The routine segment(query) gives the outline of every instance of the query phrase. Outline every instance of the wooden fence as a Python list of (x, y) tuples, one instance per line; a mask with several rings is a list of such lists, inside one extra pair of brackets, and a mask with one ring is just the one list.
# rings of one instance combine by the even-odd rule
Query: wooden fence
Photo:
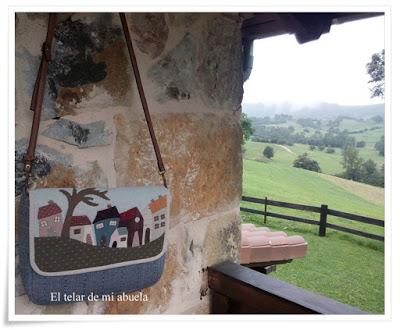
[[(368, 233), (358, 230), (334, 224), (328, 222), (328, 215), (372, 225), (384, 227), (384, 221), (368, 217), (358, 215), (335, 210), (329, 208), (328, 205), (321, 205), (321, 207), (277, 201), (266, 198), (259, 198), (243, 196), (241, 201), (264, 205), (264, 210), (258, 210), (245, 207), (240, 208), (241, 211), (264, 216), (264, 222), (266, 224), (267, 216), (319, 226), (319, 236), (326, 236), (326, 229), (329, 228), (359, 236), (368, 238), (380, 241), (384, 241), (384, 236)], [(294, 216), (271, 212), (267, 211), (267, 206), (272, 206), (291, 209), (311, 212), (319, 214), (319, 221)]]

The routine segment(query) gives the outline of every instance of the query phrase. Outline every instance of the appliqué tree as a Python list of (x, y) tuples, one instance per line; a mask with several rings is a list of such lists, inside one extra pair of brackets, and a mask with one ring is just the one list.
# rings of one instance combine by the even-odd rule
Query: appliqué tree
[(60, 192), (64, 194), (68, 201), (68, 208), (66, 214), (65, 219), (62, 230), (61, 235), (62, 238), (69, 238), (70, 230), (72, 219), (73, 213), (77, 205), (82, 202), (90, 206), (98, 206), (98, 204), (93, 201), (93, 197), (89, 196), (91, 195), (96, 196), (105, 200), (110, 200), (106, 195), (107, 191), (100, 191), (94, 188), (89, 188), (83, 189), (78, 192), (74, 187), (71, 193), (60, 188)]

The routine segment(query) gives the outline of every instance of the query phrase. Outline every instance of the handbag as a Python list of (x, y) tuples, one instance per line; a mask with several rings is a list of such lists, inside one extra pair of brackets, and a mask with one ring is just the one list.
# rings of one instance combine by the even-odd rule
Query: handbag
[(162, 275), (167, 244), (167, 230), (168, 226), (170, 197), (165, 177), (165, 170), (161, 155), (153, 128), (125, 15), (121, 12), (120, 17), (137, 86), (149, 132), (156, 156), (159, 172), (164, 184), (159, 186), (125, 187), (111, 189), (90, 187), (82, 189), (74, 188), (50, 188), (30, 190), (28, 182), (34, 161), (46, 80), (56, 22), (56, 14), (49, 14), (47, 36), (42, 48), (42, 56), (30, 107), (34, 112), (29, 144), (24, 162), (25, 185), (21, 192), (19, 244), (19, 269), (26, 292), (32, 302), (36, 304), (53, 304), (95, 299), (107, 299), (118, 294), (135, 291), (155, 284)]

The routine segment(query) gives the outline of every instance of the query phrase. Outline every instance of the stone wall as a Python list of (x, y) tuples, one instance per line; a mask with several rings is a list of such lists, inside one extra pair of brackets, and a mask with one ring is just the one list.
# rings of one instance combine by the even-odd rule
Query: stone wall
[[(16, 282), (16, 313), (121, 313), (207, 313), (209, 302), (206, 275), (206, 267), (224, 260), (237, 260), (239, 240), (239, 207), (242, 173), (240, 116), (243, 91), (241, 53), (240, 19), (237, 14), (158, 14), (128, 14), (128, 20), (156, 133), (167, 170), (167, 178), (172, 195), (171, 221), (165, 270), (160, 281), (152, 287), (143, 290), (148, 296), (148, 302), (79, 303), (55, 306), (35, 306), (28, 301), (19, 277)], [(113, 187), (149, 184), (160, 184), (156, 163), (128, 58), (118, 16), (114, 14), (60, 14), (55, 34), (54, 59), (50, 66), (36, 160), (33, 173), (34, 187)], [(17, 205), (21, 186), (22, 162), (32, 119), (29, 106), (32, 90), (40, 59), (40, 49), (46, 32), (47, 14), (20, 14), (16, 18), (16, 187)]]

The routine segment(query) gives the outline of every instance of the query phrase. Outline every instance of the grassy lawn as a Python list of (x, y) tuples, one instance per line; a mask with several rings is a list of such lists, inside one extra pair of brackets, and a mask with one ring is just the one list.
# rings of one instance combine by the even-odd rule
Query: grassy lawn
[[(314, 227), (271, 218), (267, 220), (267, 226), (272, 230), (283, 230), (290, 235), (302, 235), (308, 243), (308, 252), (305, 258), (295, 260), (288, 264), (277, 266), (277, 271), (269, 275), (279, 279), (361, 309), (370, 313), (379, 314), (384, 313), (384, 262), (383, 243), (363, 240), (352, 236), (328, 230), (327, 237), (318, 237)], [(263, 216), (251, 215), (243, 213), (241, 218), (246, 222), (251, 222), (262, 226)]]
[[(326, 237), (318, 237), (318, 227), (279, 219), (267, 218), (267, 226), (274, 230), (283, 230), (290, 234), (300, 234), (306, 239), (309, 245), (309, 249), (307, 257), (301, 260), (296, 260), (289, 264), (278, 266), (278, 270), (273, 276), (304, 288), (311, 290), (372, 313), (384, 313), (384, 247), (383, 243), (328, 229)], [(274, 160), (257, 161), (245, 159), (243, 163), (243, 195), (255, 197), (266, 197), (277, 200), (318, 206), (322, 204), (328, 204), (329, 208), (372, 217), (384, 220), (383, 192), (379, 194), (372, 194), (370, 199), (364, 198), (363, 186), (358, 186), (351, 190), (352, 181), (347, 186), (336, 184), (334, 180), (328, 180), (321, 174), (291, 167), (287, 161), (291, 154), (283, 149), (279, 152), (277, 145)], [(328, 222), (382, 235), (383, 229), (378, 227), (329, 216)], [(306, 218), (318, 220), (318, 215), (308, 212), (269, 207), (270, 212), (295, 215)], [(246, 146), (245, 158), (257, 155), (260, 146), (250, 141)], [(243, 220), (262, 225), (263, 217), (243, 213)], [(263, 206), (249, 203), (242, 203), (243, 206), (254, 208), (263, 209)]]

